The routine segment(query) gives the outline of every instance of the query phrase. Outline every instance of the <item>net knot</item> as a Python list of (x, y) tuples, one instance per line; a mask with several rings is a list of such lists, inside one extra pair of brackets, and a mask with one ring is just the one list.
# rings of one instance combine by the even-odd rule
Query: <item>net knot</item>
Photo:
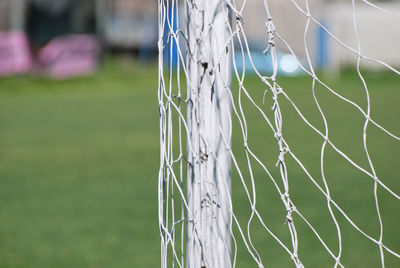
[(265, 54), (268, 52), (271, 47), (275, 47), (274, 34), (275, 36), (275, 27), (272, 21), (272, 20), (269, 19), (266, 23), (266, 27), (268, 40), (268, 44), (267, 48), (262, 52)]
[(281, 194), (281, 199), (284, 200), (288, 198), (289, 198), (289, 194), (286, 192), (283, 194)]
[(274, 35), (275, 37), (275, 26), (272, 20), (268, 20), (265, 24), (266, 29), (267, 27), (268, 40), (268, 44), (272, 46), (275, 46)]
[[(280, 154), (283, 155), (284, 155), (289, 152), (289, 148), (288, 147), (284, 147), (280, 149)], [(281, 136), (282, 138), (282, 133)]]
[[(286, 147), (284, 147), (280, 149), (280, 153), (278, 157), (278, 161), (276, 162), (275, 166), (278, 166), (280, 163), (284, 165), (284, 159), (285, 161), (284, 157), (287, 152), (289, 152), (289, 149)], [(276, 138), (279, 140), (282, 136), (281, 132), (280, 134), (280, 138)]]
[(164, 235), (169, 234), (169, 231), (167, 227), (163, 225), (160, 227), (160, 230), (163, 236)]
[[(277, 131), (274, 135), (275, 139), (281, 139), (282, 137), (282, 132), (281, 131)], [(283, 152), (283, 149), (282, 149), (279, 151)]]
[(272, 21), (273, 20), (268, 20), (266, 23), (266, 27), (268, 35), (272, 35), (273, 36), (275, 32), (275, 26)]
[(182, 97), (181, 93), (177, 93), (179, 94), (173, 95), (176, 99), (181, 100), (182, 98)]
[(247, 150), (248, 150), (248, 146), (247, 142), (244, 142), (244, 149)]
[(189, 223), (191, 223), (195, 225), (197, 224), (197, 220), (196, 216), (191, 217), (193, 218), (188, 218), (187, 221)]
[(292, 223), (293, 221), (293, 217), (292, 219), (291, 215), (288, 214), (286, 217), (285, 222), (285, 224)]
[(262, 76), (261, 79), (263, 83), (267, 84), (268, 82), (269, 77), (267, 76)]
[(240, 14), (236, 14), (236, 17), (235, 18), (237, 23), (240, 23), (242, 26), (244, 23), (244, 17)]
[[(276, 95), (282, 94), (283, 92), (282, 88), (278, 86), (275, 91), (276, 93)], [(275, 81), (275, 77), (274, 76), (272, 80)]]

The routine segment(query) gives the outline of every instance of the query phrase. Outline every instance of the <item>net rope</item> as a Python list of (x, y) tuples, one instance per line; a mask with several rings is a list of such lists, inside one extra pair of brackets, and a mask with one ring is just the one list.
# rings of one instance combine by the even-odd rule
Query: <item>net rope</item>
[[(230, 85), (224, 85), (224, 89), (229, 96), (232, 107), (231, 117), (238, 123), (243, 145), (240, 149), (245, 156), (244, 166), (237, 158), (237, 152), (233, 150), (230, 138), (220, 129), (225, 149), (232, 159), (232, 168), (237, 174), (247, 197), (248, 207), (251, 212), (247, 221), (240, 220), (235, 211), (228, 184), (222, 187), (228, 197), (230, 220), (229, 231), (232, 239), (231, 262), (229, 266), (235, 267), (237, 262), (238, 243), (243, 244), (258, 267), (268, 266), (268, 260), (263, 259), (255, 244), (251, 233), (252, 223), (258, 221), (268, 235), (274, 239), (292, 261), (295, 267), (304, 267), (299, 248), (299, 238), (296, 222), (302, 221), (316, 237), (321, 245), (331, 257), (335, 267), (344, 267), (342, 260), (343, 248), (341, 226), (337, 217), (343, 217), (351, 227), (378, 247), (381, 266), (385, 268), (385, 256), (389, 254), (400, 259), (400, 248), (393, 248), (386, 244), (383, 238), (384, 227), (378, 190), (384, 190), (400, 202), (400, 196), (378, 176), (369, 152), (367, 140), (368, 127), (373, 125), (394, 140), (400, 141), (399, 135), (391, 132), (374, 119), (371, 107), (370, 91), (361, 68), (361, 61), (370, 61), (382, 66), (396, 75), (400, 75), (400, 71), (391, 65), (362, 53), (356, 16), (358, 4), (354, 0), (350, 0), (353, 17), (352, 26), (357, 45), (354, 47), (334, 35), (311, 11), (309, 1), (287, 0), (306, 20), (303, 36), (305, 55), (305, 61), (300, 60), (290, 45), (276, 29), (269, 5), (268, 0), (264, 0), (265, 18), (265, 32), (267, 39), (263, 53), (271, 56), (272, 66), (272, 74), (266, 75), (256, 67), (244, 26), (246, 19), (242, 13), (248, 1), (222, 0), (224, 8), (232, 15), (232, 21), (227, 20), (225, 26), (231, 34), (224, 49), (220, 51), (221, 59), (226, 55), (225, 51), (229, 49), (239, 53), (239, 58), (232, 53), (232, 79), (236, 81), (235, 94), (230, 90)], [(158, 50), (159, 54), (158, 99), (160, 118), (160, 167), (158, 181), (158, 214), (161, 242), (161, 267), (187, 267), (186, 244), (188, 223), (196, 222), (198, 216), (191, 212), (186, 192), (187, 166), (194, 165), (193, 160), (202, 161), (204, 157), (213, 158), (216, 162), (216, 170), (221, 167), (215, 152), (209, 149), (206, 156), (194, 153), (192, 158), (188, 158), (188, 151), (195, 151), (195, 145), (187, 137), (191, 134), (186, 114), (188, 107), (198, 101), (195, 96), (187, 96), (186, 88), (192, 88), (187, 58), (196, 57), (186, 48), (189, 42), (182, 14), (190, 17), (192, 13), (203, 11), (202, 1), (158, 0), (159, 14), (159, 33)], [(351, 213), (347, 211), (332, 197), (329, 180), (326, 175), (326, 151), (329, 146), (355, 169), (369, 177), (373, 182), (373, 196), (376, 214), (379, 222), (379, 232), (376, 236), (367, 231), (351, 217)], [(357, 75), (363, 86), (366, 100), (366, 109), (362, 107), (333, 88), (318, 75), (311, 60), (308, 37), (312, 25), (320, 28), (336, 43), (357, 57), (356, 65)], [(315, 91), (317, 86), (322, 87), (334, 95), (337, 99), (354, 107), (363, 118), (362, 144), (368, 163), (366, 167), (354, 160), (330, 138), (328, 119)], [(292, 188), (288, 176), (288, 158), (294, 161), (324, 199), (337, 234), (336, 246), (329, 246), (316, 226), (309, 220), (291, 197)], [(322, 128), (313, 124), (291, 98), (284, 87), (280, 86), (278, 73), (277, 42), (293, 55), (304, 74), (311, 78), (312, 101), (318, 110), (323, 122)], [(321, 139), (320, 156), (320, 174), (312, 174), (286, 140), (285, 136), (281, 106), (282, 100), (288, 101), (301, 121)], [(257, 189), (253, 170), (255, 165), (263, 170), (281, 198), (283, 208), (286, 212), (285, 222), (290, 236), (289, 243), (280, 238), (257, 208), (257, 195), (261, 195)], [(245, 110), (242, 103), (244, 99), (252, 104), (271, 131), (279, 150), (276, 166), (268, 166), (249, 143), (249, 132)], [(245, 82), (246, 70), (238, 68), (238, 61), (243, 62), (245, 57), (249, 58), (252, 70), (265, 87), (263, 104), (269, 98), (273, 104), (271, 109), (265, 109), (255, 99), (254, 92), (247, 87)], [(400, 16), (398, 12), (385, 9), (367, 0), (361, 0), (363, 4), (391, 16)], [(206, 68), (217, 77), (220, 71), (219, 60)], [(279, 176), (273, 175), (273, 168), (279, 168)], [(204, 139), (205, 146), (209, 148), (208, 141)], [(228, 125), (231, 133), (234, 126)], [(207, 183), (212, 184), (212, 177)], [(214, 30), (211, 23), (210, 31)], [(171, 60), (175, 56), (177, 61)]]

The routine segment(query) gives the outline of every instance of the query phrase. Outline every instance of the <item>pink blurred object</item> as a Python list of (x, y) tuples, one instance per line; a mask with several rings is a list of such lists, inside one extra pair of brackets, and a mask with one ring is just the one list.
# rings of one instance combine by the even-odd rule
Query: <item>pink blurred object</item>
[(30, 51), (29, 44), (28, 40), (26, 36), (23, 32), (0, 32), (0, 76), (4, 76), (16, 74), (20, 74), (25, 73), (29, 71), (32, 65), (32, 57)]
[(55, 38), (39, 51), (38, 56), (38, 62), (50, 76), (61, 79), (70, 77), (83, 75), (91, 73), (97, 70), (101, 48), (99, 41), (93, 35), (67, 35)]

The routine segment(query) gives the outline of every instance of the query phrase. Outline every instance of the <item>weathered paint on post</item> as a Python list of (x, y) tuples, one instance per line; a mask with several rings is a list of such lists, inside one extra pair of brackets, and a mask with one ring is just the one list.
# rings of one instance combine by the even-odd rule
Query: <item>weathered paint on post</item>
[(231, 202), (230, 198), (231, 180), (231, 159), (230, 152), (231, 136), (231, 100), (230, 96), (231, 84), (231, 69), (232, 55), (230, 39), (232, 34), (229, 29), (230, 23), (230, 13), (226, 1), (218, 0), (193, 0), (187, 2), (187, 18), (188, 52), (187, 63), (189, 75), (188, 80), (188, 119), (189, 133), (188, 138), (192, 147), (188, 146), (188, 188), (187, 196), (191, 218), (188, 223), (187, 252), (187, 267), (191, 268), (208, 267), (206, 268), (216, 267), (220, 268), (231, 267)]

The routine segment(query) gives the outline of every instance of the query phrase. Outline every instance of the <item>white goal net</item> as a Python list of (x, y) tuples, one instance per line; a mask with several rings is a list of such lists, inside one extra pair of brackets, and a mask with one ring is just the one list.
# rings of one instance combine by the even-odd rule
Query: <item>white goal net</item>
[(362, 0), (348, 0), (329, 5), (326, 1), (296, 0), (257, 1), (249, 0), (158, 0), (159, 13), (159, 70), (158, 101), (160, 116), (160, 168), (158, 182), (159, 222), (161, 241), (161, 267), (170, 267), (400, 267), (400, 236), (398, 225), (400, 218), (400, 129), (399, 124), (400, 76), (398, 55), (400, 18), (399, 5)]

